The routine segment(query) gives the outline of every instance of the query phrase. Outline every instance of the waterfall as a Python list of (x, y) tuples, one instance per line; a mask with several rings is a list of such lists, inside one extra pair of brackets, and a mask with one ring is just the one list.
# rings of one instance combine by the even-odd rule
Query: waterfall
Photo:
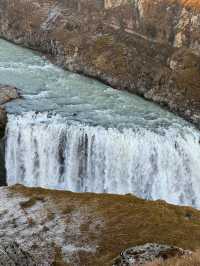
[(199, 133), (188, 127), (181, 130), (170, 128), (158, 132), (143, 128), (118, 130), (110, 128), (106, 129), (99, 126), (92, 126), (75, 122), (66, 121), (58, 115), (53, 115), (29, 112), (21, 115), (9, 115), (8, 119), (6, 143), (6, 163), (8, 184), (20, 183), (29, 186), (37, 186), (82, 192), (113, 193), (121, 194), (132, 193), (140, 197), (148, 199), (163, 199), (171, 203), (191, 205), (200, 208), (200, 154)]

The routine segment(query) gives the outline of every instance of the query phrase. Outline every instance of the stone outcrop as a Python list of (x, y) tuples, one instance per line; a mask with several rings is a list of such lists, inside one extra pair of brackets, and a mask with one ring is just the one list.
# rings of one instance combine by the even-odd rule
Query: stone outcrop
[(114, 262), (113, 266), (143, 266), (158, 259), (165, 260), (175, 257), (188, 256), (192, 254), (192, 252), (177, 247), (152, 243), (147, 244), (126, 249), (125, 251), (121, 252), (120, 257), (117, 258)]
[(0, 186), (5, 186), (6, 184), (6, 177), (5, 162), (4, 139), (3, 139), (7, 121), (7, 115), (4, 107), (2, 105), (12, 100), (16, 99), (20, 97), (19, 92), (17, 89), (17, 88), (11, 86), (5, 85), (1, 85), (0, 83)]
[(5, 85), (1, 85), (0, 83), (0, 133), (1, 131), (0, 136), (1, 138), (4, 134), (3, 131), (5, 130), (6, 122), (7, 124), (7, 119), (6, 112), (3, 106), (2, 105), (12, 100), (19, 98), (19, 96), (20, 96), (18, 91), (17, 88), (11, 86)]
[(0, 0), (0, 36), (16, 43), (35, 49), (52, 56), (56, 63), (69, 70), (94, 77), (116, 88), (130, 91), (165, 106), (172, 111), (182, 116), (200, 127), (200, 23), (200, 6), (198, 1), (192, 0), (187, 1), (181, 0), (156, 0), (152, 1), (146, 0), (93, 1), (89, 0), (78, 1), (38, 0), (27, 1), (23, 0)]
[(12, 100), (19, 98), (20, 94), (19, 96), (19, 90), (18, 92), (17, 88), (11, 86), (5, 85), (1, 85), (0, 83), (0, 105), (1, 105)]
[(1, 239), (0, 248), (0, 265), (5, 266), (37, 266), (33, 259), (28, 252), (26, 252), (20, 248), (20, 246), (15, 242), (6, 242), (6, 240)]

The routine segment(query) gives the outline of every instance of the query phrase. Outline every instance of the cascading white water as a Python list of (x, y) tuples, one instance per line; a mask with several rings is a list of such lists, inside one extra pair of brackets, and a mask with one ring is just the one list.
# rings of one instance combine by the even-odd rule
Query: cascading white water
[(130, 193), (149, 199), (163, 199), (176, 204), (187, 204), (200, 208), (200, 133), (189, 124), (181, 119), (151, 103), (145, 101), (138, 97), (121, 91), (117, 91), (96, 81), (70, 73), (56, 67), (40, 56), (30, 51), (0, 40), (0, 83), (13, 85), (20, 88), (23, 98), (7, 104), (8, 120), (6, 143), (6, 162), (8, 184), (21, 183), (30, 186), (38, 186), (76, 191), (106, 192), (123, 194)]
[(102, 127), (95, 127), (89, 126), (75, 122), (66, 122), (59, 116), (50, 116), (47, 114), (37, 114), (30, 112), (20, 116), (10, 115), (7, 130), (6, 157), (7, 176), (9, 184), (21, 183), (30, 186), (38, 186), (84, 192), (88, 191), (93, 192), (124, 193), (132, 193), (144, 198), (153, 199), (163, 199), (176, 204), (186, 204), (200, 207), (200, 153), (199, 134), (191, 129), (181, 131), (174, 128), (169, 129), (161, 133), (146, 129), (125, 129), (121, 132), (116, 129), (105, 129)]

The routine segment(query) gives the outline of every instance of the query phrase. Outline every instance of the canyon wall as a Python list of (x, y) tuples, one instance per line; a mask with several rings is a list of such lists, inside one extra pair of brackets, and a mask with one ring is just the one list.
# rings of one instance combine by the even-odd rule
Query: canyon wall
[(116, 88), (130, 91), (165, 106), (171, 110), (199, 126), (200, 118), (200, 15), (200, 6), (198, 1), (170, 0), (158, 0), (154, 1), (146, 0), (98, 1), (84, 0), (80, 1), (34, 0), (30, 1), (20, 0), (0, 0), (0, 36), (14, 42), (37, 50), (52, 56), (56, 63), (69, 70), (87, 75), (98, 79)]
[[(116, 10), (120, 11), (124, 20), (125, 28), (128, 32), (135, 31), (139, 33), (150, 40), (158, 42), (162, 42), (170, 45), (176, 47), (185, 47), (193, 49), (194, 53), (200, 54), (200, 11), (200, 3), (197, 1), (189, 1), (179, 0), (175, 1), (171, 0), (158, 0), (154, 1), (148, 0), (124, 0), (118, 1), (118, 6), (115, 2), (109, 1), (105, 1), (105, 7), (117, 7)], [(115, 18), (115, 24), (119, 26), (121, 18), (116, 16), (114, 12), (112, 11)], [(131, 10), (132, 11), (127, 13), (127, 10)], [(120, 1), (121, 5), (119, 5)]]

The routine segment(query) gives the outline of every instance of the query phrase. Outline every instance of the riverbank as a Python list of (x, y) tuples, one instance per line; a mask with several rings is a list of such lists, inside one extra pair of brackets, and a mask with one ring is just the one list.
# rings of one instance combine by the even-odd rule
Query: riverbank
[[(78, 5), (76, 1), (68, 3), (47, 0), (41, 1), (35, 0), (30, 2), (10, 0), (2, 3), (0, 14), (0, 36), (11, 41), (36, 50), (51, 56), (57, 64), (71, 71), (80, 73), (100, 80), (116, 89), (125, 90), (135, 93), (168, 108), (168, 109), (190, 121), (199, 127), (200, 116), (199, 112), (200, 95), (199, 91), (200, 81), (200, 63), (198, 38), (199, 14), (198, 8), (183, 5), (184, 3), (178, 1), (173, 4), (169, 1), (155, 1), (150, 8), (145, 0), (140, 6), (134, 5), (130, 6), (126, 4), (112, 8), (87, 1)], [(162, 14), (163, 19), (161, 24), (159, 19)], [(150, 25), (152, 30), (147, 30)], [(189, 36), (186, 27), (190, 32)]]

